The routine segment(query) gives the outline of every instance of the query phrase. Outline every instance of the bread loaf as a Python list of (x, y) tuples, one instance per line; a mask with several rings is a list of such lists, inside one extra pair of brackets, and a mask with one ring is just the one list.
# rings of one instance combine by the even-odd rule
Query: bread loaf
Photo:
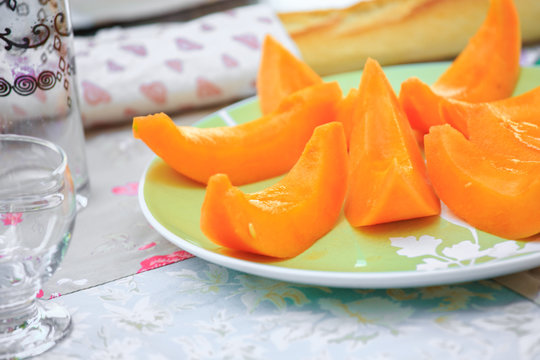
[[(297, 45), (305, 61), (320, 75), (325, 75), (361, 69), (367, 57), (372, 57), (384, 65), (450, 59), (456, 56), (465, 46), (468, 40), (477, 30), (485, 18), (490, 0), (366, 0), (345, 8), (294, 12), (277, 12), (285, 27)], [(540, 41), (540, 0), (514, 0), (520, 16), (523, 42), (528, 43)]]

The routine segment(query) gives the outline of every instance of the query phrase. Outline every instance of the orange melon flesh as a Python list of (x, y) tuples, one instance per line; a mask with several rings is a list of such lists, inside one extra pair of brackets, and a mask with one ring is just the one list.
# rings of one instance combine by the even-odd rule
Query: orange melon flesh
[(352, 131), (353, 124), (354, 112), (356, 108), (356, 104), (359, 100), (358, 99), (359, 94), (358, 89), (353, 88), (349, 92), (338, 104), (337, 109), (337, 116), (336, 120), (343, 124), (347, 140), (347, 144), (349, 144), (351, 131)]
[[(481, 115), (473, 121), (470, 121), (468, 128), (469, 130), (469, 140), (488, 152), (491, 152), (520, 160), (535, 161), (540, 161), (540, 148), (538, 144), (540, 141), (540, 137), (535, 137), (529, 134), (527, 130), (522, 125), (507, 118), (498, 119), (491, 117), (489, 112), (485, 115)], [(534, 144), (535, 139), (537, 143), (536, 147)]]
[(467, 103), (454, 101), (448, 102), (441, 108), (449, 119), (449, 123), (457, 123), (454, 119), (459, 118), (459, 123), (465, 124), (465, 134), (469, 140), (477, 145), (483, 150), (487, 152), (521, 160), (534, 161), (540, 162), (540, 133), (537, 127), (530, 123), (523, 123), (515, 121), (508, 115), (496, 110), (487, 103), (481, 104), (469, 104), (475, 106), (471, 106)]
[(525, 134), (532, 137), (540, 137), (540, 95), (540, 86), (520, 95), (492, 102), (476, 103), (471, 103), (450, 99), (446, 99), (441, 104), (441, 115), (446, 123), (448, 123), (460, 131), (467, 137), (469, 137), (469, 126), (475, 127), (475, 119), (481, 117), (488, 117), (494, 121), (504, 122), (509, 123), (507, 127), (512, 129), (519, 134)]
[(201, 229), (206, 236), (216, 243), (231, 249), (280, 258), (293, 257), (303, 252), (321, 237), (333, 228), (340, 214), (347, 187), (347, 151), (343, 127), (338, 121), (317, 127), (298, 161), (286, 176), (275, 184), (258, 192), (248, 194), (233, 186), (225, 174), (217, 174), (210, 178), (201, 212)]
[(257, 93), (262, 114), (268, 114), (274, 111), (287, 96), (299, 90), (313, 85), (322, 83), (321, 77), (304, 62), (295, 56), (287, 49), (274, 39), (271, 35), (267, 35), (264, 40), (262, 48), (261, 59), (256, 81)]
[(288, 96), (275, 112), (250, 122), (231, 127), (203, 128), (176, 125), (168, 116), (163, 113), (133, 118), (133, 135), (144, 141), (152, 151), (178, 172), (195, 181), (206, 184), (210, 176), (219, 173), (226, 173), (233, 184), (238, 185), (262, 180), (286, 173), (295, 164), (316, 127), (335, 120), (336, 114), (336, 107), (342, 96), (339, 86), (336, 82), (319, 84), (299, 91)]
[(431, 126), (443, 124), (444, 122), (439, 113), (440, 104), (444, 98), (436, 93), (433, 88), (415, 77), (411, 77), (402, 82), (399, 97), (400, 102), (412, 129), (416, 130), (421, 134), (426, 134)]
[(424, 143), (428, 174), (439, 198), (458, 216), (476, 228), (504, 238), (514, 239), (525, 238), (540, 232), (540, 166), (508, 158), (484, 151), (478, 146), (465, 138), (459, 131), (447, 124), (432, 127), (424, 139)]
[(413, 128), (424, 133), (428, 132), (431, 126), (445, 123), (439, 112), (439, 102), (436, 98), (444, 97), (471, 102), (485, 102), (508, 98), (513, 92), (519, 76), (519, 62), (521, 46), (521, 37), (518, 13), (512, 0), (491, 0), (489, 9), (485, 21), (471, 39), (467, 45), (449, 67), (431, 87), (414, 78), (408, 79), (402, 83), (400, 94), (400, 100)]
[(349, 149), (350, 159), (349, 190), (345, 203), (345, 215), (352, 226), (363, 226), (433, 215), (440, 213), (440, 203), (428, 181), (424, 162), (419, 148), (411, 129), (395, 95), (379, 64), (374, 60), (368, 59), (365, 65), (360, 85)]

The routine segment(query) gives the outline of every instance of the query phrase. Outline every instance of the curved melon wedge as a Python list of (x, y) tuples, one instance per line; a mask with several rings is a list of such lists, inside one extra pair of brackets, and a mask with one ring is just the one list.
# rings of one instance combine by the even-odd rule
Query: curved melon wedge
[(445, 124), (439, 112), (440, 104), (444, 101), (444, 97), (436, 93), (433, 88), (416, 77), (412, 77), (405, 80), (401, 85), (399, 100), (410, 124), (411, 128), (417, 131), (421, 134), (426, 134), (431, 126)]
[[(472, 103), (450, 99), (446, 99), (440, 104), (441, 115), (446, 123), (448, 123), (460, 131), (468, 138), (471, 133), (478, 133), (483, 124), (477, 124), (475, 119), (482, 118), (488, 118), (492, 121), (506, 124), (504, 127), (515, 132), (521, 138), (525, 139), (536, 138), (540, 138), (540, 86), (527, 92), (517, 96), (491, 102), (477, 103)], [(533, 143), (532, 145), (538, 144), (538, 140), (531, 139)]]
[(439, 198), (458, 216), (476, 228), (504, 238), (515, 239), (528, 237), (540, 232), (540, 166), (526, 162), (499, 156), (483, 151), (476, 145), (468, 140), (457, 130), (447, 124), (433, 127), (424, 139), (424, 143), (428, 174)]
[(392, 88), (379, 64), (375, 60), (367, 59), (360, 84), (349, 148), (350, 161), (349, 190), (345, 204), (345, 215), (351, 226), (364, 226), (434, 215), (440, 213), (440, 203), (429, 183), (426, 173), (425, 164), (416, 140)]
[(540, 162), (540, 107), (535, 100), (540, 100), (540, 91), (537, 90), (517, 97), (495, 102), (474, 104), (455, 100), (447, 100), (441, 104), (441, 113), (446, 122), (459, 130), (471, 141), (487, 152), (521, 160), (534, 161)]
[(331, 82), (313, 86), (289, 95), (275, 112), (252, 121), (232, 127), (202, 128), (187, 126), (177, 126), (165, 113), (133, 118), (133, 135), (143, 140), (155, 154), (162, 158), (166, 163), (178, 172), (195, 181), (206, 184), (210, 176), (219, 173), (226, 173), (233, 184), (238, 185), (262, 180), (283, 174), (295, 164), (316, 127), (335, 120), (337, 103), (341, 100), (341, 90), (336, 82)]
[(320, 76), (305, 63), (294, 55), (270, 35), (266, 35), (263, 43), (260, 63), (256, 81), (257, 93), (262, 114), (268, 114), (275, 110), (283, 100), (289, 95), (294, 92), (313, 85), (322, 83)]
[(317, 240), (333, 228), (340, 214), (347, 187), (347, 151), (343, 126), (336, 121), (316, 128), (303, 153), (291, 171), (279, 182), (258, 192), (247, 194), (232, 185), (226, 175), (218, 174), (210, 178), (201, 212), (201, 229), (208, 238), (220, 245), (237, 250), (280, 258), (294, 257), (307, 249)]
[(356, 105), (359, 100), (359, 92), (357, 88), (352, 88), (346, 96), (338, 103), (337, 110), (336, 121), (340, 122), (343, 124), (347, 140), (347, 144), (349, 144), (350, 136), (352, 129), (354, 121), (354, 114), (356, 109)]
[(512, 0), (491, 0), (490, 5), (486, 19), (467, 45), (449, 67), (431, 87), (414, 78), (408, 79), (402, 83), (400, 94), (400, 100), (413, 128), (424, 133), (428, 132), (431, 126), (445, 123), (439, 113), (437, 101), (433, 98), (444, 97), (471, 102), (487, 102), (506, 98), (512, 95), (519, 76), (519, 62), (521, 46), (521, 35), (518, 14)]
[(533, 131), (535, 135), (540, 134), (540, 86), (521, 94), (500, 100), (487, 102), (473, 103), (452, 99), (446, 99), (441, 105), (441, 114), (445, 121), (460, 131), (466, 136), (468, 136), (468, 121), (473, 119), (484, 112), (491, 112), (494, 117), (502, 119), (509, 119), (515, 122), (523, 124), (524, 127)]

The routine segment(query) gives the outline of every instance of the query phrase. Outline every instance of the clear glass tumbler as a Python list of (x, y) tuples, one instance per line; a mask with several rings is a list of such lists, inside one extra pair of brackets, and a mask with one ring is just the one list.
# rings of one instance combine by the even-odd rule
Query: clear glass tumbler
[(33, 136), (49, 140), (61, 146), (67, 154), (77, 192), (78, 205), (85, 208), (88, 198), (89, 188), (83, 130), (79, 107), (77, 83), (75, 77), (74, 44), (67, 0), (0, 0), (0, 134), (15, 134)]
[(39, 354), (53, 346), (69, 332), (71, 322), (69, 313), (60, 306), (50, 301), (39, 300), (35, 297), (44, 282), (55, 272), (63, 258), (71, 239), (77, 209), (74, 188), (65, 153), (60, 147), (48, 141), (37, 138), (17, 135), (0, 135), (0, 359), (22, 358)]

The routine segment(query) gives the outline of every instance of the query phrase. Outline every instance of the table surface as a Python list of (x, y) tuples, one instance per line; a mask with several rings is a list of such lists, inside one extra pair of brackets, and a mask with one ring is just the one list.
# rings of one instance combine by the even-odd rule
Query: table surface
[[(48, 359), (263, 359), (281, 357), (300, 359), (433, 359), (540, 359), (540, 268), (499, 278), (460, 284), (428, 287), (378, 290), (362, 289), (341, 289), (294, 284), (245, 274), (204, 261), (180, 249), (162, 237), (148, 224), (138, 205), (137, 193), (139, 181), (147, 165), (155, 156), (142, 142), (133, 138), (130, 124), (91, 129), (86, 132), (87, 155), (91, 185), (90, 203), (78, 216), (72, 243), (60, 268), (37, 296), (65, 305), (73, 315), (73, 331), (57, 346), (39, 358)], [(178, 125), (190, 125), (226, 105), (185, 112), (173, 118)], [(540, 47), (529, 53), (538, 59)]]
[(540, 307), (496, 282), (489, 280), (457, 285), (410, 289), (376, 290), (357, 290), (295, 285), (244, 274), (214, 265), (196, 257), (55, 299), (71, 311), (74, 320), (73, 333), (43, 358), (51, 359), (269, 359), (281, 357), (293, 359), (508, 359), (540, 359)]
[[(42, 357), (46, 359), (110, 358), (153, 359), (273, 358), (277, 355), (300, 359), (353, 358), (359, 356), (369, 359), (428, 359), (438, 357), (449, 359), (481, 358), (486, 359), (540, 359), (540, 297), (538, 291), (539, 269), (496, 279), (444, 286), (380, 290), (344, 289), (299, 285), (245, 274), (206, 262), (194, 257), (164, 239), (148, 225), (138, 206), (137, 187), (143, 171), (154, 155), (142, 142), (133, 138), (129, 125), (88, 131), (86, 142), (92, 189), (89, 206), (79, 214), (72, 244), (60, 269), (44, 286), (42, 297), (65, 305), (73, 315), (73, 331), (66, 339)], [(174, 118), (178, 124), (189, 125), (218, 109), (209, 108), (182, 114)]]

